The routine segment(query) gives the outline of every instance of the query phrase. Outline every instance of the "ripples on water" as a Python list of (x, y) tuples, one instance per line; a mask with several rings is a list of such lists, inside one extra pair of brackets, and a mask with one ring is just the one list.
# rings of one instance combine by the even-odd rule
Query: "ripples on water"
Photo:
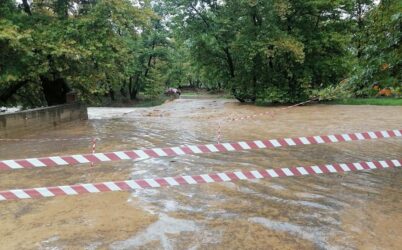
[[(132, 194), (144, 209), (159, 216), (159, 220), (129, 239), (113, 243), (109, 248), (116, 249), (128, 249), (144, 247), (170, 249), (177, 249), (185, 241), (189, 249), (212, 247), (222, 241), (227, 228), (216, 226), (212, 221), (226, 221), (261, 226), (267, 230), (294, 236), (310, 242), (318, 249), (351, 249), (358, 248), (341, 226), (342, 210), (363, 206), (368, 202), (375, 201), (386, 192), (394, 195), (402, 190), (401, 171), (397, 170), (380, 171), (279, 179), (244, 181), (233, 183), (214, 184), (156, 189), (136, 190)], [(273, 150), (262, 150), (222, 154), (192, 155), (170, 158), (150, 159), (133, 162), (130, 178), (135, 179), (182, 175), (190, 175), (226, 171), (280, 167), (300, 165), (398, 157), (402, 151), (401, 140), (393, 140), (389, 142), (359, 142), (349, 146), (343, 144), (306, 146)], [(224, 102), (198, 101), (189, 108), (192, 113), (181, 106), (169, 114), (184, 118), (143, 116), (123, 110), (112, 115), (113, 119), (101, 119), (101, 114), (83, 126), (76, 136), (89, 132), (103, 139), (99, 143), (99, 148), (126, 149), (143, 148), (215, 142), (217, 120), (225, 114), (219, 113), (210, 115), (212, 118), (206, 122), (193, 114), (202, 107), (210, 105), (215, 108), (223, 108)], [(264, 133), (271, 125), (261, 127), (237, 130), (233, 126), (233, 131), (224, 135), (232, 140), (240, 140), (250, 133)], [(73, 142), (68, 145), (78, 150), (87, 147), (86, 142)], [(74, 130), (65, 128), (66, 135), (74, 135)], [(282, 125), (284, 130), (292, 125), (283, 120)], [(33, 155), (39, 152), (43, 155), (43, 150), (28, 152)], [(31, 143), (14, 144), (24, 147)], [(332, 238), (345, 239), (333, 242)], [(322, 134), (318, 127), (315, 134)], [(63, 151), (63, 147), (58, 144), (59, 151)], [(300, 129), (300, 136), (305, 135)], [(300, 118), (294, 117), (295, 122)]]

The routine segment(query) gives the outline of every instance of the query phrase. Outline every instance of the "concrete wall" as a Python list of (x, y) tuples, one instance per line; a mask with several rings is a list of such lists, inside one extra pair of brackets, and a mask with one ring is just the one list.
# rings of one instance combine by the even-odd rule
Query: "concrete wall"
[(88, 119), (87, 110), (86, 106), (76, 103), (72, 104), (68, 104), (49, 107), (34, 109), (12, 113), (6, 114), (0, 114), (0, 137), (5, 138), (12, 136), (16, 136), (34, 130), (52, 128), (64, 123), (80, 120), (84, 120)]

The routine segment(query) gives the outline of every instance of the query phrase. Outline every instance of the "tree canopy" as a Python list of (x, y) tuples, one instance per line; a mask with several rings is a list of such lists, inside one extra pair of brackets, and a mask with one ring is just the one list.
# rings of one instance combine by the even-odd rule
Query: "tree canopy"
[(29, 1), (1, 0), (0, 5), (0, 104), (20, 104), (31, 107), (64, 103), (66, 93), (73, 90), (78, 92), (83, 102), (92, 103), (105, 96), (115, 99), (116, 94), (129, 99), (136, 99), (139, 92), (144, 92), (146, 96), (156, 97), (168, 86), (193, 86), (230, 91), (238, 100), (261, 103), (286, 103), (304, 100), (317, 90), (324, 89), (336, 91), (340, 88), (354, 96), (372, 96), (371, 85), (376, 82), (383, 88), (390, 87), (396, 96), (401, 94), (402, 84), (402, 56), (401, 52), (402, 24), (401, 2), (396, 0), (375, 1), (371, 0), (189, 0), (35, 0)]

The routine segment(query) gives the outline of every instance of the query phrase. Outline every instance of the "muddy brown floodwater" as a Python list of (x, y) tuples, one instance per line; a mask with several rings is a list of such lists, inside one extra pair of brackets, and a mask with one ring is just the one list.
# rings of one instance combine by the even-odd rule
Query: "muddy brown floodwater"
[[(402, 169), (385, 170), (276, 179), (140, 190), (131, 192), (92, 194), (70, 197), (0, 202), (0, 249), (371, 249), (402, 249)], [(128, 161), (69, 167), (4, 171), (0, 172), (0, 189), (24, 188), (94, 182), (181, 175), (192, 175), (212, 172), (283, 167), (289, 166), (402, 158), (402, 139), (395, 138), (379, 140), (293, 147), (220, 154), (189, 155), (171, 158), (151, 159), (136, 162)], [(219, 99), (199, 99), (195, 100), (177, 100), (158, 107), (134, 109), (128, 108), (90, 108), (90, 121), (61, 126), (54, 130), (26, 132), (25, 138), (76, 138), (90, 135), (102, 138), (97, 145), (97, 152), (124, 149), (133, 149), (216, 142), (217, 123), (224, 117), (246, 115), (277, 109), (242, 105), (231, 100)], [(223, 124), (222, 141), (250, 140), (402, 128), (402, 107), (312, 105), (296, 108), (280, 113), (274, 117), (262, 116), (251, 120)], [(64, 141), (60, 142), (0, 142), (0, 159), (8, 159), (90, 152), (90, 141)]]

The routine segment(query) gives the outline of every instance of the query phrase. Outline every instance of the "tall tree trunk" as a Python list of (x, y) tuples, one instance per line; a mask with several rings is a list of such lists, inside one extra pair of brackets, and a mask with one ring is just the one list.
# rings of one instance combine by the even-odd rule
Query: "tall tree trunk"
[(129, 90), (129, 95), (131, 100), (135, 100), (139, 91), (139, 79), (140, 77), (138, 73), (136, 76), (136, 78), (134, 82), (134, 77), (130, 77), (128, 86)]
[(124, 80), (123, 84), (120, 89), (120, 93), (125, 99), (127, 97), (126, 86), (127, 82), (125, 81)]
[(22, 0), (23, 7), (24, 9), (24, 13), (25, 11), (28, 15), (32, 15), (31, 8), (30, 10), (30, 6), (27, 0)]
[(233, 78), (235, 77), (235, 71), (234, 64), (232, 56), (228, 47), (224, 47), (226, 48), (223, 48), (223, 50), (226, 56), (226, 60), (228, 64), (229, 73), (232, 79)]
[(115, 91), (112, 89), (109, 90), (109, 95), (111, 99), (111, 101), (115, 101), (116, 100), (115, 97)]
[[(145, 79), (148, 75), (151, 65), (153, 57), (152, 53), (149, 57), (147, 65), (147, 69), (146, 67), (144, 74), (144, 77)], [(155, 41), (153, 41), (152, 44), (152, 51), (154, 50), (155, 46)]]
[(66, 103), (66, 95), (70, 90), (70, 89), (64, 79), (60, 78), (52, 79), (47, 78), (47, 77), (42, 76), (40, 77), (42, 84), (43, 92), (48, 105), (49, 106), (62, 104)]

